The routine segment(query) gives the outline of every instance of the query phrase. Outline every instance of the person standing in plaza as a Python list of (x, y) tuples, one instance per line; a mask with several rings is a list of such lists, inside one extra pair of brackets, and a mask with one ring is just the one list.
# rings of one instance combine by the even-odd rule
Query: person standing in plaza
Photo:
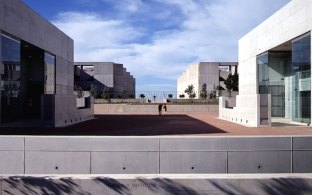
[(166, 104), (163, 105), (164, 113), (166, 113), (167, 112), (167, 108)]
[(162, 113), (162, 104), (159, 104), (158, 107), (158, 111), (160, 116)]

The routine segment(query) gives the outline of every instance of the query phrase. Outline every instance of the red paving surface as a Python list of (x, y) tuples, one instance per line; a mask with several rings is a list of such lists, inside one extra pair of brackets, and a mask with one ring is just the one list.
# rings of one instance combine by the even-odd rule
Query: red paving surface
[(172, 113), (159, 116), (157, 114), (143, 113), (112, 114), (102, 115), (95, 115), (95, 119), (67, 127), (61, 128), (4, 128), (0, 129), (0, 134), (5, 135), (71, 135), (80, 136), (78, 135), (91, 136), (97, 135), (104, 136), (133, 136), (138, 135), (143, 136), (166, 135), (189, 135), (212, 136), (238, 136), (261, 135), (312, 135), (312, 128), (304, 126), (294, 126), (255, 128), (246, 127), (237, 124), (222, 120), (217, 118), (217, 113), (204, 113)]

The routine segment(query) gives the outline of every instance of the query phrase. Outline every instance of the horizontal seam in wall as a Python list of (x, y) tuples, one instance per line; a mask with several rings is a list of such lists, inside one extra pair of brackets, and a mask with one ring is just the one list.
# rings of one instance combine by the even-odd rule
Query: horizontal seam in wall
[[(139, 151), (131, 150), (132, 151), (126, 150), (118, 150), (120, 151), (112, 150), (105, 150), (101, 151), (93, 150), (84, 151), (86, 150), (80, 151), (73, 151), (55, 150), (26, 150), (24, 151), (26, 152), (76, 152), (74, 153), (82, 152), (80, 153), (86, 152), (84, 153), (93, 152), (120, 152), (118, 153), (125, 152), (165, 152), (269, 152), (288, 151), (292, 151), (291, 149), (287, 150), (288, 149), (283, 150), (279, 149), (274, 150), (270, 149), (272, 150), (161, 150), (145, 151), (137, 150)], [(312, 151), (312, 150), (292, 150), (295, 151)], [(11, 150), (3, 150), (6, 151), (13, 151)], [(19, 150), (17, 151), (23, 151), (25, 150)]]
[(264, 151), (262, 152), (271, 151), (293, 151), (290, 149), (271, 149), (269, 150), (162, 150), (159, 152), (259, 152), (257, 151), (261, 152)]
[(23, 149), (21, 150), (12, 150), (9, 149), (5, 150), (0, 150), (0, 152), (11, 151), (23, 151), (21, 152), (25, 151)]
[(100, 151), (92, 150), (84, 151), (86, 150), (80, 151), (72, 151), (56, 150), (26, 150), (26, 152), (87, 152), (85, 153), (94, 152), (159, 152), (158, 150), (152, 151), (120, 151), (122, 150), (116, 151)]

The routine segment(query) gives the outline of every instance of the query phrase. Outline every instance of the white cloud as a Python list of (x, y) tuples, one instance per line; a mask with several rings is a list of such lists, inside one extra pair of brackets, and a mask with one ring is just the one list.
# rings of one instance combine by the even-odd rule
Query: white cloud
[[(237, 61), (237, 45), (238, 39), (270, 15), (289, 0), (277, 0), (273, 1), (269, 0), (234, 0), (201, 1), (189, 0), (155, 0), (180, 9), (185, 19), (177, 29), (154, 31), (150, 35), (150, 42), (144, 42), (139, 39), (146, 36), (145, 32), (152, 32), (145, 29), (150, 27), (132, 26), (130, 21), (126, 18), (117, 20), (108, 19), (94, 13), (86, 13), (68, 12), (60, 14), (54, 23), (61, 29), (75, 40), (75, 61), (112, 61), (124, 64), (127, 68), (136, 78), (145, 77), (149, 75), (160, 78), (173, 79), (171, 85), (187, 66), (191, 63), (195, 63), (201, 61)], [(120, 4), (129, 12), (136, 12), (142, 5), (142, 0), (131, 1), (127, 0)], [(146, 91), (155, 89), (156, 83), (146, 87)], [(136, 84), (144, 86), (143, 82)], [(168, 84), (163, 86), (168, 89)], [(171, 15), (165, 12), (163, 14)]]
[(114, 6), (119, 10), (121, 10), (123, 13), (124, 11), (131, 12), (137, 12), (143, 5), (142, 0), (124, 0), (116, 2), (116, 0), (100, 0), (102, 1), (110, 4)]

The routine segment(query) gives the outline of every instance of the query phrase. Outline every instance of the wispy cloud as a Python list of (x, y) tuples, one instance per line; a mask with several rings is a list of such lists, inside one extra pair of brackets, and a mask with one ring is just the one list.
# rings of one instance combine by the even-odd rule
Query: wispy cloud
[(237, 61), (237, 40), (287, 2), (289, 0), (234, 0), (214, 0), (210, 1), (202, 0), (154, 0), (150, 1), (132, 0), (126, 0), (121, 3), (110, 0), (100, 0), (111, 4), (119, 11), (113, 16), (91, 12), (70, 12), (60, 13), (53, 22), (75, 40), (75, 61), (112, 61), (123, 63), (131, 73), (139, 80), (138, 85), (148, 90), (152, 90), (160, 88), (156, 81), (148, 86), (144, 85), (144, 79), (150, 77), (162, 79), (166, 79), (167, 83), (163, 83), (164, 88), (172, 87), (176, 83), (176, 79), (189, 64), (201, 61)]

